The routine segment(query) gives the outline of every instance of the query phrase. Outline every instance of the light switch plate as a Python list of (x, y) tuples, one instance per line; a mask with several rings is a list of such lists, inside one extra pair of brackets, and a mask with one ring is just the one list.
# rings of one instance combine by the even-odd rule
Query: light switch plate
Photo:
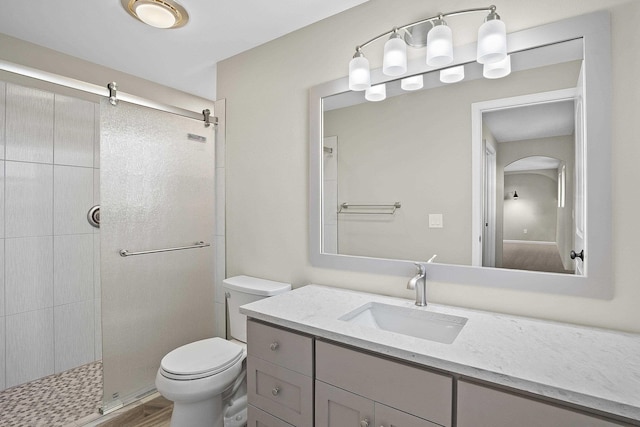
[(429, 214), (429, 228), (443, 228), (443, 215), (441, 214)]

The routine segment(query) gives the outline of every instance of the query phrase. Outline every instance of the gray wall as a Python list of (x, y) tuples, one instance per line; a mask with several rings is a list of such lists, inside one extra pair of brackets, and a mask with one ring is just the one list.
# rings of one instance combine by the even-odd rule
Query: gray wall
[[(312, 282), (412, 298), (413, 294), (405, 289), (408, 278), (383, 276), (316, 268), (310, 265), (308, 251), (308, 89), (314, 85), (345, 76), (354, 46), (396, 25), (415, 21), (438, 12), (479, 6), (476, 0), (434, 0), (427, 3), (421, 0), (405, 0), (398, 2), (371, 0), (365, 4), (218, 63), (217, 95), (227, 99), (227, 275), (248, 274), (290, 282), (297, 286)], [(640, 150), (635, 136), (640, 134), (640, 121), (636, 118), (640, 95), (637, 77), (640, 73), (640, 57), (631, 53), (640, 51), (640, 34), (637, 30), (637, 17), (640, 13), (640, 3), (628, 0), (581, 0), (551, 1), (497, 0), (496, 4), (509, 32), (605, 8), (611, 9), (613, 33), (613, 224), (614, 299), (608, 301), (443, 283), (431, 283), (429, 298), (437, 302), (640, 332), (640, 314), (636, 306), (640, 296), (632, 248), (637, 244), (636, 224), (640, 201), (627, 195), (636, 193), (634, 186), (640, 179), (640, 170), (637, 166)], [(456, 25), (455, 44), (462, 44), (475, 41), (477, 29), (473, 19), (461, 18)], [(373, 67), (380, 67), (382, 47), (380, 42), (366, 51)]]

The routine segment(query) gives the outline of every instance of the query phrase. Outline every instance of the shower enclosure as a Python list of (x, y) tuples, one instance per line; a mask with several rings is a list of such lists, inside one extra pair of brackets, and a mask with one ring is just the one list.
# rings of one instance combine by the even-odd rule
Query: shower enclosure
[[(20, 77), (0, 82), (0, 308), (0, 392), (82, 366), (98, 366), (92, 371), (103, 372), (104, 386), (101, 410), (107, 412), (142, 397), (154, 389), (155, 373), (164, 354), (185, 343), (221, 334), (223, 323), (216, 327), (213, 307), (220, 308), (214, 290), (215, 243), (225, 241), (215, 231), (215, 145), (216, 129), (190, 115), (180, 117), (180, 108), (168, 107), (168, 112), (96, 95), (101, 88), (86, 92)], [(101, 229), (91, 225), (87, 213), (100, 204)]]

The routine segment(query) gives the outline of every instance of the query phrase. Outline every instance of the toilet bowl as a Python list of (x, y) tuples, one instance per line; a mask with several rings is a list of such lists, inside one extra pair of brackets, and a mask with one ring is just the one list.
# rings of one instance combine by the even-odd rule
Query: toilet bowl
[(223, 281), (229, 312), (229, 322), (231, 333), (233, 339), (211, 338), (187, 344), (168, 353), (162, 360), (156, 376), (156, 388), (161, 395), (174, 402), (170, 427), (241, 427), (246, 425), (247, 402), (246, 389), (246, 316), (240, 314), (239, 306), (290, 290), (292, 285), (246, 276), (238, 276)]

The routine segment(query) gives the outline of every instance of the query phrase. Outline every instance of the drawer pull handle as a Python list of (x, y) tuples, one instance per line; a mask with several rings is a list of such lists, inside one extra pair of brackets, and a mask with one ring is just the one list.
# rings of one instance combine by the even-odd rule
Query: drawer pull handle
[(273, 396), (277, 396), (279, 394), (280, 390), (280, 388), (278, 387), (276, 387), (272, 389), (272, 394)]
[(270, 344), (270, 348), (272, 351), (276, 351), (279, 347), (279, 343), (277, 342), (273, 342)]
[(368, 418), (364, 418), (364, 419), (360, 421), (360, 426), (363, 427), (369, 427), (369, 422)]

